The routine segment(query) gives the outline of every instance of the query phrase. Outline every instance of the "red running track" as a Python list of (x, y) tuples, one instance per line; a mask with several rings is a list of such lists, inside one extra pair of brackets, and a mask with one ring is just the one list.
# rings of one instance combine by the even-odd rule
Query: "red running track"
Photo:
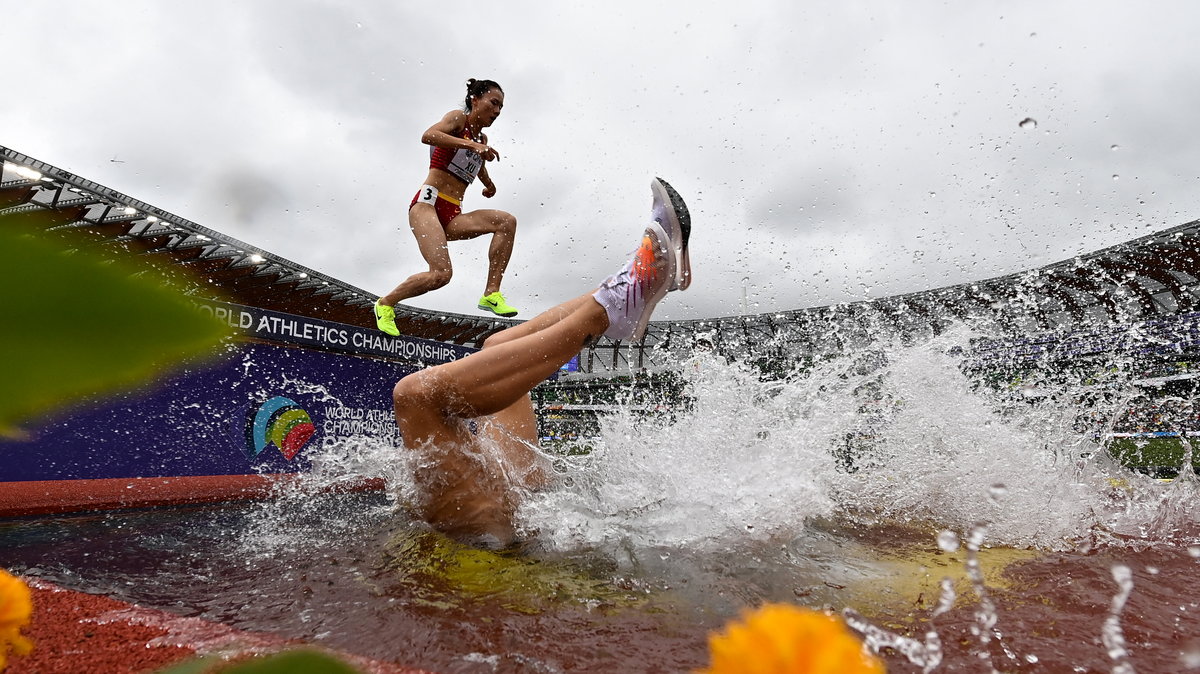
[[(34, 609), (31, 625), (21, 631), (34, 642), (33, 652), (25, 656), (10, 656), (5, 674), (139, 674), (154, 672), (189, 659), (207, 655), (216, 655), (227, 661), (239, 661), (251, 656), (305, 646), (303, 643), (266, 634), (244, 632), (197, 618), (187, 618), (130, 604), (113, 599), (70, 590), (42, 581), (25, 578), (32, 592)], [(323, 649), (367, 674), (420, 674), (424, 671)]]

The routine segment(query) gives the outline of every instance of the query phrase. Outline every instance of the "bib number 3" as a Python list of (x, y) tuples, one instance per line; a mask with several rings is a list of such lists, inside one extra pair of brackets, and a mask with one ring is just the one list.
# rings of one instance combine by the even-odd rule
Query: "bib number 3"
[(419, 190), (417, 202), (432, 205), (436, 205), (436, 201), (439, 193), (437, 189), (429, 185), (423, 185)]

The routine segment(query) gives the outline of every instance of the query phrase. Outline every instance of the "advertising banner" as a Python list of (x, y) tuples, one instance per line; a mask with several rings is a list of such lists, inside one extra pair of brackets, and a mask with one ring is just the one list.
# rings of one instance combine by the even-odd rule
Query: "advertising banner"
[(410, 337), (394, 337), (359, 327), (225, 303), (202, 302), (197, 307), (223, 319), (253, 341), (236, 340), (217, 359), (186, 366), (136, 390), (82, 403), (27, 426), (28, 438), (0, 440), (0, 484), (23, 481), (81, 480), (293, 473), (309, 470), (312, 449), (354, 437), (400, 446), (391, 403), (391, 389), (401, 377), (424, 366), (455, 360), (475, 350), (467, 347)]

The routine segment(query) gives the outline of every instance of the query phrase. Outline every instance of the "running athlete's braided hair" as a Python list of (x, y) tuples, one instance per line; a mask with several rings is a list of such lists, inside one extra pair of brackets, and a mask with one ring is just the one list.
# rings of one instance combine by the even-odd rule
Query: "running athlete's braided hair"
[(503, 90), (497, 82), (490, 80), (477, 80), (471, 77), (467, 82), (467, 93), (464, 104), (465, 111), (469, 112), (472, 107), (472, 99), (482, 96), (493, 88), (503, 93)]

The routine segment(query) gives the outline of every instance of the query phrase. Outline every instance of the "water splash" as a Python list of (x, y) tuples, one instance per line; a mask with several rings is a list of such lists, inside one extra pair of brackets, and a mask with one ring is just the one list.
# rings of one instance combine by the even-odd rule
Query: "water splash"
[[(275, 485), (273, 498), (259, 503), (244, 529), (240, 531), (239, 547), (247, 559), (269, 557), (283, 549), (294, 550), (312, 549), (340, 536), (352, 536), (390, 518), (401, 502), (412, 496), (413, 488), (408, 453), (399, 451), (394, 429), (390, 425), (385, 432), (379, 432), (368, 424), (363, 428), (375, 432), (323, 438), (319, 446), (309, 446), (305, 451), (311, 466), (309, 471), (293, 475)], [(372, 480), (389, 486), (382, 491), (384, 498), (374, 506), (352, 510), (341, 509), (336, 499), (325, 498), (329, 494), (358, 489)], [(334, 408), (347, 407), (323, 385), (285, 377), (287, 389), (315, 396), (322, 403)]]
[(927, 674), (937, 668), (942, 663), (943, 653), (940, 637), (935, 630), (927, 631), (923, 642), (888, 631), (873, 624), (851, 609), (845, 609), (842, 614), (848, 626), (862, 634), (864, 642), (873, 652), (878, 653), (885, 649), (892, 649), (905, 657), (911, 663), (921, 668)]
[(1132, 573), (1129, 567), (1122, 564), (1112, 566), (1112, 577), (1119, 587), (1119, 591), (1113, 598), (1109, 612), (1104, 622), (1101, 636), (1108, 654), (1114, 663), (1112, 671), (1115, 674), (1133, 674), (1135, 670), (1129, 660), (1129, 653), (1120, 620), (1120, 616), (1133, 589)]
[[(965, 566), (968, 577), (978, 598), (978, 604), (974, 616), (977, 623), (971, 627), (972, 633), (977, 637), (979, 649), (974, 653), (981, 663), (985, 663), (990, 671), (996, 671), (991, 659), (989, 645), (994, 637), (998, 640), (1002, 637), (996, 627), (998, 617), (995, 606), (988, 593), (978, 555), (986, 533), (986, 525), (976, 524), (968, 534), (966, 547), (967, 555)], [(1006, 648), (1006, 652), (1011, 658), (1012, 654)]]
[(804, 534), (808, 522), (829, 517), (863, 526), (895, 524), (964, 531), (987, 521), (989, 539), (995, 545), (1063, 551), (1091, 545), (1136, 545), (1138, 540), (1200, 541), (1197, 481), (1189, 468), (1170, 485), (1119, 467), (1080, 426), (1080, 418), (1097, 411), (1073, 394), (1020, 396), (982, 386), (963, 374), (961, 348), (974, 334), (960, 329), (918, 344), (884, 346), (822, 361), (777, 378), (767, 378), (744, 362), (730, 362), (708, 352), (695, 354), (683, 367), (692, 406), (669, 417), (646, 418), (630, 411), (605, 418), (590, 453), (559, 460), (565, 478), (563, 488), (532, 496), (521, 513), (524, 526), (552, 549), (569, 550), (592, 547), (644, 549), (675, 548), (734, 549), (771, 540), (788, 541)]
[(526, 527), (552, 548), (566, 550), (590, 547), (616, 549), (624, 546), (719, 549), (733, 542), (788, 541), (802, 531), (807, 519), (833, 513), (830, 485), (836, 463), (828, 447), (828, 428), (843, 423), (806, 387), (760, 381), (756, 371), (709, 355), (692, 375), (692, 387), (698, 393), (690, 410), (678, 412), (673, 424), (669, 418), (646, 419), (631, 413), (605, 417), (590, 454), (563, 459), (567, 484), (561, 489), (533, 496), (520, 513)]

